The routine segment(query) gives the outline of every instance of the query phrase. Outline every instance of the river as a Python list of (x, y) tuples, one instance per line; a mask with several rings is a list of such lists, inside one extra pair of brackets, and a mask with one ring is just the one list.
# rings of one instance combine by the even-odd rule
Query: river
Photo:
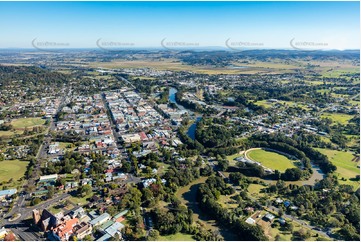
[(170, 87), (169, 90), (169, 101), (172, 103), (176, 104), (177, 107), (181, 110), (187, 110), (188, 112), (192, 112), (191, 111), (187, 109), (183, 106), (178, 103), (177, 104), (176, 97), (175, 98), (176, 94), (179, 91), (176, 88), (172, 87)]
[(195, 140), (195, 136), (197, 124), (197, 123), (203, 118), (199, 116), (199, 117), (196, 118), (195, 122), (191, 125), (187, 131), (187, 135), (193, 140)]
[[(313, 173), (311, 177), (307, 180), (302, 182), (304, 186), (305, 185), (314, 185), (316, 182), (316, 180), (322, 180), (325, 176), (325, 175), (318, 166), (315, 165), (311, 162)], [(177, 103), (175, 96), (178, 91), (175, 87), (170, 87), (169, 92), (169, 101), (172, 103), (176, 104), (176, 105), (180, 110), (184, 110), (188, 111), (190, 115), (196, 114), (192, 111)], [(197, 116), (194, 123), (189, 127), (187, 131), (187, 135), (193, 140), (195, 140), (195, 136), (197, 124), (202, 118), (201, 116)]]
[[(186, 110), (192, 117), (195, 113), (176, 102), (176, 94), (178, 91), (176, 88), (172, 87), (170, 87), (169, 92), (169, 100), (170, 102), (175, 104), (180, 110)], [(197, 122), (201, 120), (202, 116), (198, 116), (195, 118), (195, 122), (191, 125), (187, 131), (187, 135), (192, 139), (194, 140), (195, 139), (195, 135)]]

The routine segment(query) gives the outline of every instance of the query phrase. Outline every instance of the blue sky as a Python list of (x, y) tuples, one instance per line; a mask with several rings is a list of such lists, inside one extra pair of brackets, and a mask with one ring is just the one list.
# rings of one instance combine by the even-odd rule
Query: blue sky
[(85, 48), (96, 47), (96, 40), (121, 43), (131, 43), (136, 47), (160, 47), (161, 39), (172, 42), (183, 42), (205, 46), (220, 46), (225, 47), (225, 42), (228, 38), (233, 43), (246, 42), (261, 45), (265, 48), (290, 48), (290, 40), (322, 43), (326, 43), (328, 48), (337, 49), (359, 49), (360, 29), (360, 23), (359, 2), (0, 2), (0, 48), (20, 47), (30, 48), (32, 40), (65, 43), (74, 48)]

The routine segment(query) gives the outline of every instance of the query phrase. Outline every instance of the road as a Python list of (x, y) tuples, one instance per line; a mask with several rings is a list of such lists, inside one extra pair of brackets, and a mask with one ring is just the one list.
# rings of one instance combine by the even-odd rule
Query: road
[(27, 219), (32, 217), (32, 211), (35, 209), (46, 209), (51, 206), (65, 199), (71, 195), (69, 194), (65, 193), (60, 195), (55, 195), (55, 197), (40, 204), (30, 207), (25, 207), (24, 201), (25, 197), (19, 198), (18, 203), (21, 206), (15, 206), (12, 210), (8, 215), (8, 217), (18, 213), (22, 215), (14, 221), (9, 221), (9, 219), (4, 219), (0, 220), (0, 227), (4, 226), (5, 228), (9, 228), (18, 236), (25, 241), (35, 241), (44, 240), (39, 232), (33, 229), (26, 221)]
[[(11, 211), (9, 211), (5, 218), (9, 218), (16, 214), (21, 214), (21, 216), (14, 221), (4, 220), (6, 219), (0, 219), (0, 227), (4, 226), (7, 228), (11, 228), (13, 232), (17, 235), (22, 239), (26, 241), (36, 241), (41, 239), (41, 235), (30, 229), (28, 224), (24, 224), (23, 221), (32, 216), (32, 209), (43, 209), (47, 208), (51, 205), (58, 202), (63, 199), (71, 195), (65, 194), (57, 195), (52, 199), (38, 205), (31, 207), (25, 207), (25, 200), (30, 198), (30, 194), (25, 194), (23, 195), (19, 195), (17, 200), (14, 205)], [(23, 182), (22, 187), (18, 191), (19, 194), (24, 194), (27, 184), (35, 184), (36, 180), (40, 174), (41, 164), (42, 159), (46, 158), (47, 150), (52, 138), (49, 134), (50, 130), (55, 130), (55, 123), (53, 117), (51, 117), (49, 126), (45, 133), (45, 137), (43, 142), (40, 146), (35, 158), (37, 162), (34, 167), (33, 177)], [(64, 94), (61, 100), (60, 104), (57, 109), (57, 114), (61, 109), (65, 102), (66, 97), (70, 95), (71, 89), (68, 89), (68, 95)]]
[(26, 207), (24, 202), (25, 198), (22, 197), (17, 200), (19, 201), (23, 201), (16, 204), (21, 204), (20, 206), (15, 204), (12, 210), (7, 216), (7, 217), (12, 216), (15, 214), (20, 213), (21, 215), (19, 218), (14, 221), (10, 221), (3, 219), (3, 221), (0, 221), (0, 228), (2, 223), (6, 226), (6, 225), (15, 224), (19, 223), (19, 221), (23, 221), (32, 216), (32, 211), (35, 209), (45, 209), (52, 205), (57, 203), (62, 200), (70, 196), (70, 194), (64, 193), (65, 194), (55, 195), (54, 198), (53, 198), (46, 201), (37, 205), (29, 207)]

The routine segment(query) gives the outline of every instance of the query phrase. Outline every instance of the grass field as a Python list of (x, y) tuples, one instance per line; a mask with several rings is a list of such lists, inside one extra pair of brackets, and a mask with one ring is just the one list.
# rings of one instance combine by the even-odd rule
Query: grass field
[(67, 151), (73, 151), (78, 147), (75, 145), (74, 144), (72, 148), (72, 144), (74, 143), (64, 142), (59, 142), (59, 148)]
[(227, 155), (227, 160), (228, 160), (230, 165), (233, 166), (235, 166), (237, 162), (238, 161), (234, 160), (236, 158), (241, 156), (241, 154), (237, 153), (236, 154), (228, 156)]
[(7, 181), (11, 179), (11, 178), (15, 181), (19, 179), (24, 176), (28, 162), (16, 160), (7, 160), (5, 161), (0, 161), (0, 182)]
[(229, 196), (221, 195), (218, 201), (222, 206), (223, 207), (229, 209), (234, 209), (238, 207), (238, 203)]
[(180, 233), (176, 233), (176, 234), (164, 236), (160, 236), (158, 240), (161, 241), (195, 241), (192, 237), (192, 235)]
[(78, 204), (80, 205), (84, 205), (88, 203), (87, 199), (91, 198), (93, 195), (93, 193), (89, 194), (88, 196), (82, 197), (77, 197), (73, 196), (69, 197), (69, 201), (70, 201), (78, 205)]
[(11, 121), (11, 123), (15, 129), (21, 129), (36, 126), (43, 125), (45, 122), (45, 120), (40, 118), (19, 118), (21, 119), (16, 119)]
[(317, 150), (326, 155), (327, 155), (330, 160), (333, 164), (337, 166), (337, 170), (336, 173), (340, 173), (338, 174), (342, 177), (348, 178), (346, 179), (354, 178), (355, 176), (360, 174), (360, 170), (357, 166), (361, 165), (359, 159), (355, 158), (352, 153), (343, 151), (338, 151), (334, 150), (317, 148)]
[(259, 196), (260, 194), (261, 189), (265, 188), (265, 186), (258, 184), (250, 184), (247, 190), (248, 190), (249, 193), (253, 196)]
[(19, 135), (23, 133), (23, 131), (21, 130), (17, 130), (13, 131), (0, 131), (0, 137), (11, 137), (17, 134), (19, 134)]
[(259, 162), (266, 167), (275, 170), (280, 170), (278, 171), (283, 172), (287, 169), (296, 167), (296, 166), (293, 161), (289, 159), (285, 156), (277, 153), (276, 152), (268, 151), (261, 149), (256, 149), (248, 152), (247, 151), (247, 156), (251, 159), (255, 161)]
[(360, 106), (360, 100), (350, 100), (349, 102), (351, 105)]
[(343, 124), (347, 124), (349, 120), (353, 118), (353, 116), (351, 115), (339, 113), (325, 113), (321, 115), (322, 118), (326, 118), (326, 117), (331, 119), (333, 122), (337, 122)]
[(257, 101), (255, 104), (259, 106), (262, 106), (266, 108), (270, 108), (273, 107), (273, 104), (267, 101), (268, 100), (263, 100), (261, 101)]

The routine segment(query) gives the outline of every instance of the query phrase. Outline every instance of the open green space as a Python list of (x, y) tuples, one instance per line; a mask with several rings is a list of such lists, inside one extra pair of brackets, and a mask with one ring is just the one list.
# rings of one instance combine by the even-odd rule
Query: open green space
[[(175, 195), (181, 202), (181, 203), (185, 205), (193, 211), (193, 222), (199, 222), (203, 225), (205, 229), (214, 231), (215, 230), (219, 230), (220, 234), (224, 237), (225, 240), (235, 240), (234, 234), (229, 231), (225, 228), (221, 226), (214, 220), (209, 219), (205, 213), (201, 211), (196, 200), (197, 192), (199, 185), (203, 183), (207, 180), (207, 177), (200, 177), (192, 182), (188, 185), (184, 187), (179, 188)], [(232, 204), (227, 203), (233, 199), (222, 195), (219, 202), (224, 205), (228, 204), (227, 205), (227, 207), (236, 207)]]
[(160, 236), (158, 240), (161, 241), (195, 241), (192, 237), (192, 235), (181, 233), (177, 233), (175, 234), (164, 236)]
[(265, 186), (260, 184), (250, 184), (247, 190), (252, 196), (259, 196), (262, 189), (266, 187)]
[(231, 196), (222, 195), (218, 198), (220, 199), (218, 201), (216, 201), (222, 205), (222, 207), (229, 209), (234, 209), (238, 207), (238, 202), (236, 202), (233, 198), (232, 200)]
[(0, 131), (0, 137), (11, 137), (17, 134), (19, 134), (19, 135), (23, 133), (23, 131), (21, 130), (17, 130), (13, 131), (15, 130), (11, 130), (9, 131)]
[(265, 107), (266, 108), (270, 108), (274, 105), (272, 103), (266, 100), (261, 100), (263, 101), (259, 101), (255, 102), (256, 105)]
[(162, 175), (166, 173), (170, 165), (168, 164), (163, 163), (161, 162), (157, 162), (158, 167), (158, 171), (157, 173), (158, 175)]
[(21, 118), (13, 120), (12, 119), (11, 123), (15, 129), (20, 129), (25, 128), (42, 125), (44, 124), (46, 120), (39, 118)]
[(68, 200), (73, 203), (79, 205), (84, 205), (88, 203), (87, 199), (91, 198), (91, 197), (95, 194), (91, 193), (90, 194), (84, 197), (79, 197), (73, 196), (69, 197), (69, 199)]
[(6, 181), (10, 181), (8, 180), (12, 179), (15, 181), (23, 177), (26, 170), (27, 166), (29, 162), (17, 160), (6, 160), (4, 161), (0, 161), (0, 182)]
[(330, 118), (333, 122), (337, 122), (343, 124), (343, 125), (348, 123), (349, 120), (353, 118), (353, 115), (351, 115), (340, 113), (325, 113), (320, 116), (323, 118)]
[(52, 206), (48, 209), (51, 213), (56, 214), (63, 211), (63, 210), (59, 208), (55, 205), (56, 206)]
[(228, 161), (230, 162), (228, 163), (232, 166), (235, 166), (237, 162), (235, 159), (236, 158), (241, 156), (241, 154), (237, 153), (236, 154), (228, 156), (226, 156)]
[(295, 163), (296, 162), (289, 159), (285, 156), (272, 151), (267, 151), (263, 149), (255, 149), (248, 152), (247, 151), (247, 155), (251, 160), (259, 162), (266, 167), (274, 170), (278, 170), (283, 173), (286, 169), (296, 167)]
[(203, 218), (202, 213), (199, 208), (196, 202), (196, 195), (198, 187), (198, 186), (206, 181), (207, 177), (202, 177), (196, 180), (195, 180), (188, 185), (184, 187), (179, 188), (175, 195), (182, 203), (186, 205), (192, 209), (194, 213), (193, 216), (194, 221), (200, 221), (204, 223), (207, 230), (208, 229), (217, 229), (216, 225), (214, 227), (215, 221), (209, 221), (205, 218)]
[(317, 148), (317, 150), (323, 154), (327, 155), (330, 160), (337, 168), (336, 173), (339, 173), (341, 177), (344, 177), (348, 179), (353, 178), (355, 178), (355, 176), (360, 174), (360, 170), (357, 166), (361, 165), (360, 164), (359, 158), (355, 156), (350, 152), (341, 151), (326, 149)]
[(360, 106), (360, 100), (351, 100), (348, 102), (352, 105)]

